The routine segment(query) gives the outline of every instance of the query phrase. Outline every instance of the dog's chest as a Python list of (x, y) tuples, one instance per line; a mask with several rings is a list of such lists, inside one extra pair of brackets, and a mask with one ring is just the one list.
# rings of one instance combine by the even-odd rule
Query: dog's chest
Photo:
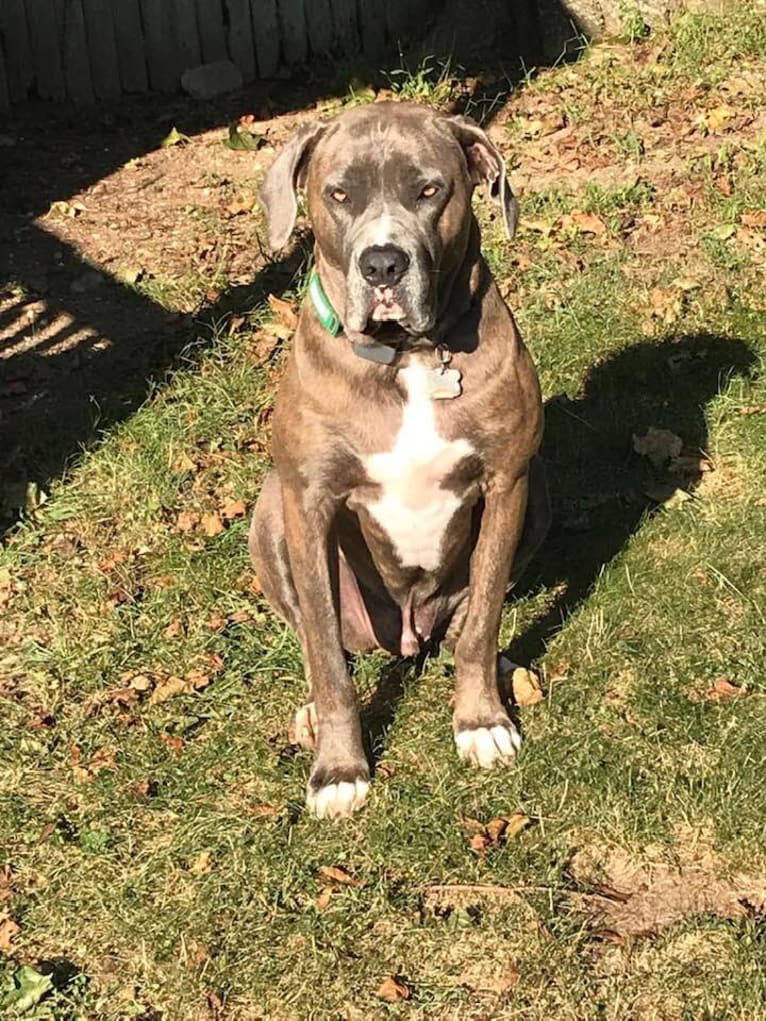
[(365, 468), (370, 480), (380, 486), (374, 498), (367, 503), (367, 510), (387, 535), (403, 567), (435, 571), (439, 565), (445, 532), (462, 501), (461, 494), (442, 485), (458, 463), (473, 452), (472, 444), (464, 438), (447, 440), (438, 432), (433, 399), (429, 395), (427, 384), (428, 368), (414, 363), (399, 372), (407, 393), (400, 426), (390, 450), (370, 455), (365, 459)]

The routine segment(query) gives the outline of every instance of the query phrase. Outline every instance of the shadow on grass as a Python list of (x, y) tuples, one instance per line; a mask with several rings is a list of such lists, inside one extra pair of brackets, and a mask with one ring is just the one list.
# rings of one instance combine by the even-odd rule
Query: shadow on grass
[[(551, 608), (505, 650), (510, 659), (526, 664), (542, 656), (549, 640), (564, 624), (568, 616), (587, 596), (605, 566), (617, 556), (642, 523), (660, 509), (655, 489), (668, 478), (662, 470), (655, 472), (646, 458), (640, 457), (633, 450), (632, 435), (644, 435), (650, 426), (669, 430), (682, 438), (685, 450), (693, 454), (708, 451), (706, 407), (732, 377), (749, 375), (756, 360), (746, 340), (707, 334), (700, 334), (634, 344), (593, 367), (580, 397), (573, 400), (562, 394), (549, 399), (546, 406), (546, 425), (542, 451), (547, 469), (553, 507), (553, 527), (515, 596), (527, 595), (541, 586), (560, 592)], [(703, 477), (700, 471), (691, 471), (678, 481), (678, 486), (692, 493)]]

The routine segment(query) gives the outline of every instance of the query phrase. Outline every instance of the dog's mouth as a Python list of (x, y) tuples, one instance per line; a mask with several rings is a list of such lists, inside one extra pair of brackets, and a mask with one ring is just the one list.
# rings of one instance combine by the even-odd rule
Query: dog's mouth
[(421, 308), (419, 301), (415, 301), (407, 288), (386, 284), (364, 287), (355, 293), (351, 291), (346, 310), (346, 326), (355, 333), (368, 336), (371, 343), (393, 336), (420, 336), (433, 326), (433, 315), (430, 308)]
[(395, 289), (389, 286), (376, 286), (373, 290), (371, 307), (369, 319), (374, 322), (395, 322), (402, 323), (407, 317), (404, 309), (399, 301)]

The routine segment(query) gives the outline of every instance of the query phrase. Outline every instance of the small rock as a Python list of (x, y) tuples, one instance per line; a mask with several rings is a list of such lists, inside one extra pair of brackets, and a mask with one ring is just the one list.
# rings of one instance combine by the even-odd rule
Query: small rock
[(195, 68), (186, 70), (181, 77), (181, 86), (186, 93), (198, 100), (207, 100), (241, 88), (243, 84), (243, 76), (239, 68), (232, 61), (217, 61), (200, 65)]

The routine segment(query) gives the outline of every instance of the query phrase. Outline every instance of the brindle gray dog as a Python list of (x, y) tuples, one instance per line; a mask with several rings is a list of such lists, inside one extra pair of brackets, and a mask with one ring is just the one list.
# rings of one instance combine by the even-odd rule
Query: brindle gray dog
[(318, 817), (342, 818), (363, 805), (369, 778), (356, 697), (343, 653), (379, 649), (413, 657), (426, 641), (439, 641), (455, 653), (456, 683), (453, 729), (459, 755), (481, 767), (513, 763), (521, 740), (504, 707), (498, 683), (497, 641), (503, 598), (548, 531), (549, 507), (543, 468), (537, 454), (544, 420), (536, 371), (480, 252), (479, 229), (470, 204), (474, 187), (482, 182), (501, 207), (508, 234), (512, 236), (518, 212), (500, 153), (476, 123), (413, 105), (387, 102), (353, 109), (331, 121), (304, 126), (274, 160), (261, 192), (273, 249), (284, 246), (295, 223), (297, 190), (305, 189), (315, 238), (315, 270), (279, 393), (273, 421), (273, 471), (267, 476), (249, 533), (251, 556), (266, 597), (302, 642), (309, 696), (296, 713), (292, 731), (299, 743), (316, 749), (307, 792), (307, 806)]

